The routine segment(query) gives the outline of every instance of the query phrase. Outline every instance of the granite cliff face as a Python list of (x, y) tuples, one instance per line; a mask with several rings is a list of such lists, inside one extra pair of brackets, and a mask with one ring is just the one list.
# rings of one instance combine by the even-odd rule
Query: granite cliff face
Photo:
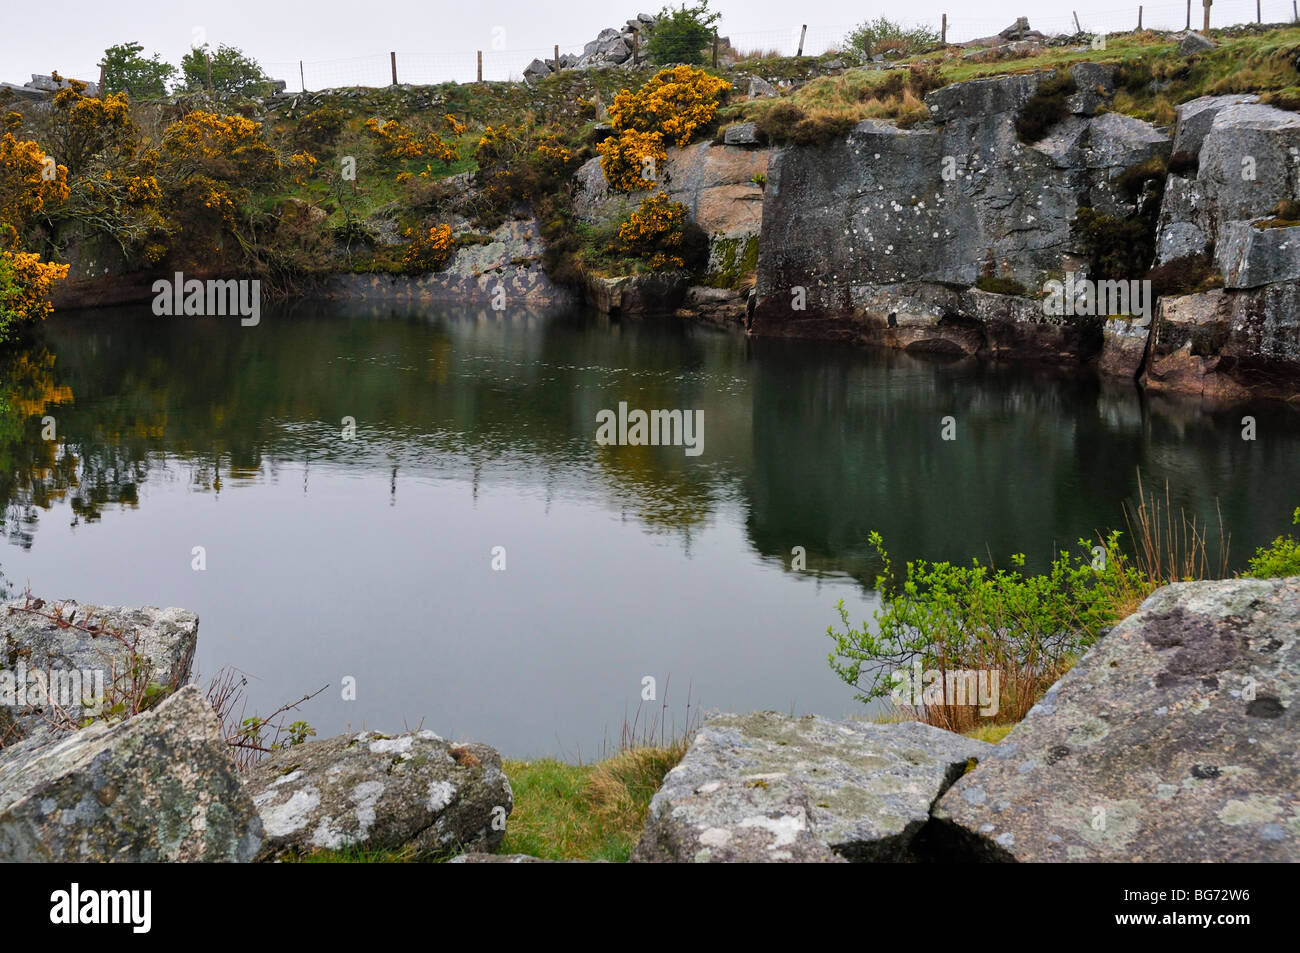
[[(1295, 222), (1276, 214), (1279, 202), (1299, 197), (1300, 116), (1239, 96), (1208, 97), (1182, 105), (1171, 131), (1105, 109), (1115, 91), (1115, 67), (1084, 63), (1069, 70), (1075, 92), (1065, 97), (1063, 114), (1042, 139), (1028, 145), (1017, 135), (1017, 120), (1055, 72), (1005, 76), (950, 85), (926, 96), (931, 121), (906, 129), (869, 119), (828, 145), (781, 148), (770, 161), (763, 204), (754, 334), (832, 338), (876, 346), (1092, 366), (1105, 376), (1139, 379), (1150, 388), (1231, 399), (1255, 394), (1291, 398), (1300, 390), (1300, 242)], [(1200, 262), (1205, 280), (1195, 293), (1143, 299), (1150, 308), (1051, 314), (1043, 303), (1052, 281), (1087, 280), (1090, 248), (1072, 222), (1081, 208), (1114, 222), (1138, 223), (1155, 207), (1153, 264), (1174, 272)]]

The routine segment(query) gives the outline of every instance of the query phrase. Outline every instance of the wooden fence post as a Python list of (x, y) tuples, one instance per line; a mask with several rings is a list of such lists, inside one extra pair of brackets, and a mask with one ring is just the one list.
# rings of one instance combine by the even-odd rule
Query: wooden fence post
[(712, 67), (716, 69), (718, 67), (719, 45), (719, 39), (715, 28), (712, 43)]
[(800, 38), (796, 55), (798, 57), (802, 57), (807, 25), (805, 24), (802, 26)]
[(1190, 32), (1190, 22), (1191, 0), (1187, 0), (1187, 16), (1185, 30), (1186, 32)]
[(396, 56), (395, 51), (390, 51), (391, 74), (392, 78), (392, 86), (398, 86)]
[(1261, 0), (1256, 0), (1257, 12), (1257, 24), (1262, 23), (1261, 12)]
[(1137, 30), (1140, 32), (1142, 30), (1143, 14), (1143, 6), (1139, 5), (1139, 10)]
[(214, 93), (212, 73), (211, 62), (211, 56), (205, 52), (206, 79), (209, 95)]
[(99, 75), (98, 92), (101, 99), (105, 97), (107, 94), (105, 87), (106, 80), (105, 69), (105, 64), (101, 62), (98, 64), (99, 68)]
[(947, 44), (947, 13), (942, 14), (941, 27), (941, 43), (946, 46)]
[(302, 92), (306, 93), (305, 84), (305, 73), (303, 65), (303, 61), (300, 60), (300, 81)]
[(554, 55), (554, 70), (558, 72), (560, 68), (559, 46), (556, 44), (553, 49)]
[(1079, 23), (1077, 15), (1077, 12), (1073, 11), (1072, 10), (1074, 22), (1076, 27), (1076, 33), (1081, 33), (1083, 32)]
[(1213, 0), (1203, 0), (1204, 17), (1203, 22), (1203, 27), (1202, 34), (1208, 37), (1210, 30), (1210, 8)]
[(477, 53), (477, 83), (483, 83), (483, 54), (480, 49)]

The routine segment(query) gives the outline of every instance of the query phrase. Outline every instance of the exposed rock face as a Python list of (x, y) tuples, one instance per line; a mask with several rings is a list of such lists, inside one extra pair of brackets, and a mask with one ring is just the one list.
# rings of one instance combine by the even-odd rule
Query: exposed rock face
[(614, 315), (641, 315), (670, 312), (683, 302), (690, 284), (688, 276), (681, 272), (654, 272), (644, 274), (614, 277), (591, 275), (587, 277), (587, 301), (601, 313)]
[(1136, 379), (1143, 365), (1150, 333), (1150, 326), (1143, 326), (1124, 318), (1106, 320), (1102, 328), (1103, 340), (1102, 349), (1098, 362), (1098, 373), (1104, 377), (1120, 378), (1132, 381)]
[(1094, 647), (984, 760), (942, 795), (935, 812), (936, 839), (978, 859), (1031, 861), (1294, 862), (1300, 859), (1300, 761), (1296, 759), (1297, 701), (1300, 691), (1300, 576), (1285, 580), (1239, 580), (1178, 584), (1161, 589)]
[(1189, 31), (1179, 36), (1179, 52), (1185, 57), (1213, 50), (1218, 46), (1214, 41), (1200, 34)]
[(118, 862), (217, 861), (248, 862), (261, 844), (261, 822), (248, 794), (243, 790), (229, 749), (222, 738), (217, 716), (197, 688), (186, 685), (154, 709), (117, 723), (97, 722), (54, 743), (39, 745), (30, 740), (0, 755), (0, 861)]
[[(764, 191), (759, 182), (765, 179), (773, 150), (746, 142), (733, 146), (699, 142), (682, 149), (669, 147), (667, 160), (653, 189), (665, 191), (671, 200), (685, 204), (693, 219), (710, 237), (709, 279), (720, 284), (733, 284), (757, 265), (759, 233), (763, 215)], [(651, 190), (627, 194), (610, 189), (596, 157), (584, 164), (575, 175), (579, 186), (575, 198), (575, 211), (582, 220), (595, 224), (616, 222), (638, 207)], [(672, 310), (676, 302), (667, 302), (648, 310)]]
[(1150, 390), (1197, 395), (1219, 402), (1236, 402), (1254, 395), (1294, 400), (1298, 395), (1295, 381), (1300, 367), (1300, 281), (1287, 281), (1245, 291), (1218, 290), (1161, 299), (1157, 308), (1148, 360), (1141, 382)]
[[(1079, 269), (1081, 262), (1068, 226), (1081, 202), (1112, 214), (1132, 211), (1132, 200), (1115, 184), (1122, 171), (1170, 151), (1171, 141), (1145, 122), (1110, 113), (1092, 115), (1113, 89), (1113, 73), (1090, 65), (1075, 68), (1077, 85), (1088, 94), (1073, 100), (1074, 113), (1032, 147), (1020, 143), (1015, 132), (1015, 119), (1046, 74), (1000, 77), (951, 85), (926, 96), (935, 125), (905, 129), (870, 119), (859, 124), (846, 139), (822, 147), (784, 149), (773, 159), (766, 183), (755, 330), (760, 333), (826, 334), (890, 346), (1035, 357), (1045, 350), (1075, 362), (1093, 357), (1101, 346), (1099, 319), (1045, 319), (1038, 302), (950, 292), (988, 275), (1020, 283), (1028, 293), (1040, 292), (1044, 277)], [(924, 340), (906, 326), (905, 316), (920, 319)]]
[(770, 711), (746, 715), (715, 715), (706, 720), (682, 762), (668, 774), (650, 806), (646, 830), (633, 854), (633, 861), (755, 862), (784, 861), (818, 862), (906, 860), (915, 835), (926, 825), (932, 804), (942, 790), (992, 747), (918, 722), (882, 725), (865, 722), (835, 722), (815, 716), (794, 718)]
[[(91, 699), (96, 678), (107, 688), (115, 676), (128, 672), (132, 654), (149, 661), (149, 680), (171, 691), (189, 680), (197, 641), (198, 616), (180, 609), (100, 607), (69, 602), (42, 604), (37, 612), (24, 611), (22, 600), (0, 605), (0, 657), (4, 666), (0, 681), (0, 748), (26, 738), (35, 741), (49, 741), (55, 736), (48, 707), (36, 692), (31, 691), (31, 681), (40, 673), (53, 688), (56, 681), (69, 684), (75, 672), (81, 698)], [(47, 617), (61, 609), (63, 619), (85, 624), (93, 623), (124, 633), (126, 644), (109, 634), (93, 636), (74, 627), (64, 627)], [(3, 696), (25, 689), (28, 705)], [(83, 713), (79, 701), (70, 712), (77, 717)]]
[(250, 771), (247, 786), (264, 824), (265, 840), (259, 859), (273, 859), (289, 852), (303, 854), (322, 849), (363, 848), (374, 850), (413, 849), (418, 856), (445, 855), (462, 851), (493, 850), (504, 836), (506, 818), (513, 807), (513, 796), (496, 750), (481, 744), (455, 745), (426, 730), (388, 737), (374, 732), (345, 735), (278, 751)]
[(446, 266), (440, 271), (413, 277), (383, 274), (344, 274), (332, 276), (322, 293), (322, 297), (370, 300), (446, 300), (489, 306), (502, 288), (507, 307), (517, 304), (540, 306), (569, 302), (574, 297), (568, 289), (555, 285), (546, 274), (542, 261), (544, 247), (535, 220), (507, 221), (492, 233), (490, 243), (459, 247)]

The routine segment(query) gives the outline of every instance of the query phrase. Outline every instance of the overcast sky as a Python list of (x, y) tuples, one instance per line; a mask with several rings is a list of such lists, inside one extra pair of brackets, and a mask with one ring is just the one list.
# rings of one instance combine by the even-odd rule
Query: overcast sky
[[(552, 44), (577, 50), (606, 26), (617, 26), (638, 12), (656, 12), (660, 4), (624, 5), (603, 0), (484, 0), (457, 3), (423, 0), (316, 0), (309, 6), (259, 0), (223, 0), (219, 3), (165, 2), (158, 0), (63, 0), (56, 4), (16, 1), (7, 5), (0, 34), (0, 80), (20, 83), (53, 69), (84, 79), (97, 79), (97, 62), (106, 46), (133, 40), (175, 64), (196, 41), (238, 46), (295, 89), (299, 88), (298, 61), (305, 60), (308, 88), (387, 81), (389, 50), (398, 52), (399, 80), (417, 82), (473, 78), (475, 50), (485, 50), (487, 79), (517, 75), (535, 55), (547, 56)], [(1070, 31), (1072, 7), (1077, 9), (1085, 31), (1121, 31), (1135, 26), (1138, 3), (1121, 0), (992, 0), (958, 5), (950, 0), (914, 0), (904, 5), (821, 0), (794, 4), (777, 0), (713, 0), (712, 7), (723, 13), (719, 31), (741, 49), (775, 47), (792, 54), (801, 22), (809, 23), (807, 51), (820, 52), (857, 22), (883, 14), (908, 22), (938, 25), (942, 12), (949, 12), (951, 38), (958, 40), (994, 33), (1022, 14), (1044, 32)], [(1186, 14), (1182, 0), (1160, 0), (1145, 7), (1145, 25), (1181, 28)], [(1254, 19), (1255, 0), (1216, 0), (1212, 9), (1215, 25)], [(1264, 21), (1291, 19), (1292, 0), (1263, 0)], [(1194, 0), (1193, 20), (1199, 22), (1201, 0)]]

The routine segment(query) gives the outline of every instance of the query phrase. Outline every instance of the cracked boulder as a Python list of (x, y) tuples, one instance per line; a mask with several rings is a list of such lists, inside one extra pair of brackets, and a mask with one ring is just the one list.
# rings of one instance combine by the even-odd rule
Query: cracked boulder
[(1243, 579), (1175, 584), (1158, 591), (1086, 654), (974, 771), (962, 777), (939, 800), (928, 835), (953, 858), (1042, 862), (1300, 862), (1300, 761), (1296, 757), (1297, 703), (1300, 687), (1300, 576), (1282, 580)]
[(430, 730), (388, 736), (368, 731), (304, 744), (276, 752), (251, 770), (246, 786), (262, 818), (266, 838), (258, 860), (272, 860), (287, 854), (304, 855), (320, 850), (411, 851), (417, 858), (496, 849), (505, 835), (505, 820), (513, 807), (513, 796), (498, 753), (487, 745), (449, 743)]
[(154, 708), (117, 723), (99, 722), (45, 745), (33, 738), (5, 751), (0, 759), (0, 862), (249, 862), (261, 842), (261, 822), (248, 794), (242, 787), (233, 758), (221, 734), (218, 717), (200, 691), (189, 684)]
[[(79, 720), (117, 678), (130, 670), (134, 661), (149, 666), (148, 680), (170, 691), (189, 680), (196, 646), (199, 620), (194, 613), (179, 609), (104, 607), (68, 601), (47, 603), (18, 600), (0, 605), (0, 706), (0, 749), (26, 739), (34, 743), (53, 740), (57, 735), (40, 680), (72, 719)], [(52, 616), (58, 616), (72, 625), (60, 625)], [(77, 627), (97, 628), (96, 634)]]
[(808, 862), (891, 861), (909, 858), (912, 841), (928, 821), (930, 808), (946, 786), (990, 750), (990, 745), (917, 722), (882, 724), (854, 721), (838, 722), (815, 716), (791, 717), (771, 711), (741, 715), (717, 713), (705, 721), (681, 763), (668, 773), (650, 805), (646, 829), (631, 859), (640, 862)]

